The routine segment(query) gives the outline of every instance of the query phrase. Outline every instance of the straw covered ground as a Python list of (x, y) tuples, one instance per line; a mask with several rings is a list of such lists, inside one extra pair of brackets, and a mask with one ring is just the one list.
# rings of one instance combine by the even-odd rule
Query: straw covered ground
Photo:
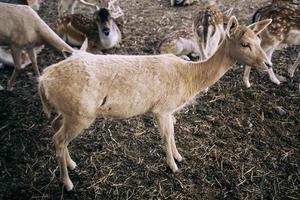
[[(253, 70), (251, 78), (252, 85), (251, 89), (246, 89), (242, 81), (243, 68), (238, 64), (230, 71), (205, 94), (200, 94), (193, 104), (184, 109), (176, 115), (175, 135), (178, 148), (186, 160), (178, 165), (182, 172), (174, 176), (167, 167), (156, 122), (150, 116), (142, 116), (126, 120), (108, 120), (99, 119), (87, 130), (71, 143), (69, 148), (72, 156), (79, 166), (75, 171), (70, 171), (70, 175), (75, 185), (75, 191), (67, 194), (60, 185), (54, 146), (52, 142), (53, 131), (50, 126), (50, 122), (43, 113), (31, 65), (18, 78), (14, 92), (0, 90), (0, 199), (165, 199), (300, 199), (300, 70), (296, 71), (294, 78), (287, 78), (287, 82), (279, 86), (272, 84), (266, 75)], [(191, 25), (191, 18), (202, 6), (201, 2), (191, 6), (171, 8), (168, 0), (121, 0), (121, 6), (124, 10), (126, 22), (124, 32), (123, 42), (121, 48), (108, 53), (131, 54), (154, 54), (158, 42), (167, 32)], [(233, 12), (242, 23), (249, 23), (252, 15), (258, 7), (265, 5), (268, 1), (254, 0), (245, 1), (223, 0), (221, 6), (222, 10), (234, 7)], [(287, 77), (287, 67), (294, 62), (300, 49), (295, 46), (275, 53), (273, 61), (276, 73)], [(47, 1), (43, 3), (39, 14), (53, 29), (57, 16), (57, 1)], [(44, 68), (63, 59), (61, 54), (47, 46), (38, 58), (40, 69)], [(5, 86), (13, 68), (5, 67), (0, 69), (0, 85)]]

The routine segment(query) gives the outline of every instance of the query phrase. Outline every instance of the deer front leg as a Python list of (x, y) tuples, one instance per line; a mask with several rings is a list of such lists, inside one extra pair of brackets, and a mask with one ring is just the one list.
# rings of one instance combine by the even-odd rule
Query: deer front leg
[(280, 81), (276, 76), (274, 72), (272, 67), (267, 70), (270, 80), (274, 83), (278, 85), (280, 85)]
[[(272, 82), (278, 85), (280, 84), (280, 82), (276, 76), (274, 72), (272, 66), (269, 70), (268, 68), (268, 72), (267, 70), (270, 79)], [(275, 48), (272, 48), (268, 50), (267, 49), (266, 53), (270, 61), (271, 61), (273, 52), (274, 52)]]
[(173, 144), (172, 139), (174, 132), (173, 119), (171, 114), (159, 114), (156, 116), (158, 123), (160, 132), (163, 144), (164, 144), (164, 146), (166, 154), (166, 159), (167, 163), (171, 169), (173, 173), (174, 173), (178, 172), (178, 168), (176, 164), (173, 156), (174, 156), (173, 152), (176, 148), (176, 150), (178, 154), (176, 156), (179, 160), (182, 159), (175, 146), (175, 148), (174, 150), (175, 140)]
[(22, 50), (18, 48), (14, 48), (14, 46), (11, 50), (13, 59), (14, 61), (14, 65), (15, 65), (13, 73), (10, 78), (7, 85), (7, 90), (11, 91), (13, 90), (13, 86), (15, 82), (16, 77), (19, 72), (20, 71), (22, 70), (21, 65), (21, 58)]
[(292, 68), (291, 66), (288, 70), (288, 73), (291, 78), (294, 76), (294, 73), (297, 67), (300, 63), (300, 51), (298, 55), (298, 56), (295, 62), (292, 66)]

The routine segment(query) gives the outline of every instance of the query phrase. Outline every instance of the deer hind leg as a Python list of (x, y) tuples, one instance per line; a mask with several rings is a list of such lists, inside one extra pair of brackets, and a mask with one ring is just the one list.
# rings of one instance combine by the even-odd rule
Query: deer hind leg
[[(73, 183), (72, 182), (69, 177), (67, 166), (72, 169), (76, 168), (76, 163), (72, 160), (69, 154), (68, 147), (67, 149), (68, 144), (82, 132), (82, 130), (86, 128), (92, 123), (93, 119), (85, 119), (73, 117), (66, 115), (67, 116), (63, 116), (63, 123), (61, 127), (56, 133), (53, 138), (56, 150), (56, 154), (60, 170), (60, 176), (63, 183), (67, 191), (71, 191), (74, 187)], [(59, 120), (59, 117), (57, 117), (56, 120)]]
[(13, 89), (13, 85), (14, 85), (17, 74), (22, 70), (21, 65), (22, 61), (20, 60), (22, 60), (21, 55), (22, 55), (22, 51), (21, 49), (12, 47), (11, 51), (15, 67), (14, 66), (14, 70), (8, 82), (7, 89), (7, 90), (12, 91)]
[(298, 56), (294, 64), (288, 69), (288, 73), (291, 78), (294, 76), (294, 73), (297, 67), (300, 63), (300, 51), (298, 55)]
[[(55, 133), (56, 132), (62, 127), (63, 123), (63, 118), (61, 114), (59, 114), (52, 122), (51, 124), (53, 129), (54, 129)], [(73, 170), (75, 169), (77, 165), (76, 164), (71, 158), (69, 154), (68, 148), (66, 148), (66, 152), (65, 153), (67, 165), (69, 168), (69, 169)]]
[(34, 49), (35, 48), (31, 48), (27, 50), (27, 52), (32, 63), (33, 68), (37, 79), (39, 78), (40, 74), (39, 69), (37, 63), (37, 58), (36, 53)]
[(160, 115), (160, 114), (156, 116), (158, 123), (160, 131), (166, 154), (166, 159), (167, 163), (171, 169), (173, 173), (174, 173), (178, 172), (178, 168), (176, 164), (173, 155), (174, 157), (173, 151), (177, 151), (174, 153), (178, 153), (179, 154), (174, 155), (180, 160), (182, 160), (182, 158), (175, 147), (175, 149), (174, 150), (175, 140), (172, 144), (172, 138), (174, 133), (173, 120), (172, 115), (166, 114)]

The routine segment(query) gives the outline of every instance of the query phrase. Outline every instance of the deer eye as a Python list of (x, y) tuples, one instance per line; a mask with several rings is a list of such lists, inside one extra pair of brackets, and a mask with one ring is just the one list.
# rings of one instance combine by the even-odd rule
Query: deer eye
[(248, 47), (250, 48), (250, 44), (248, 43), (243, 42), (242, 41), (241, 46), (246, 48), (247, 47)]

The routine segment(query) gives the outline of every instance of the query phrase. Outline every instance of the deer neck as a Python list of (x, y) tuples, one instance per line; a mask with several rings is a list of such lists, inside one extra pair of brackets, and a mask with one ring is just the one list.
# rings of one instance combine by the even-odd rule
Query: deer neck
[(194, 95), (208, 87), (212, 86), (215, 83), (235, 64), (236, 60), (232, 58), (229, 54), (228, 47), (228, 42), (225, 38), (215, 53), (211, 57), (204, 61), (196, 62), (187, 62), (185, 66), (180, 69), (185, 70), (184, 74), (186, 74), (185, 81), (186, 79), (187, 86), (191, 95)]

